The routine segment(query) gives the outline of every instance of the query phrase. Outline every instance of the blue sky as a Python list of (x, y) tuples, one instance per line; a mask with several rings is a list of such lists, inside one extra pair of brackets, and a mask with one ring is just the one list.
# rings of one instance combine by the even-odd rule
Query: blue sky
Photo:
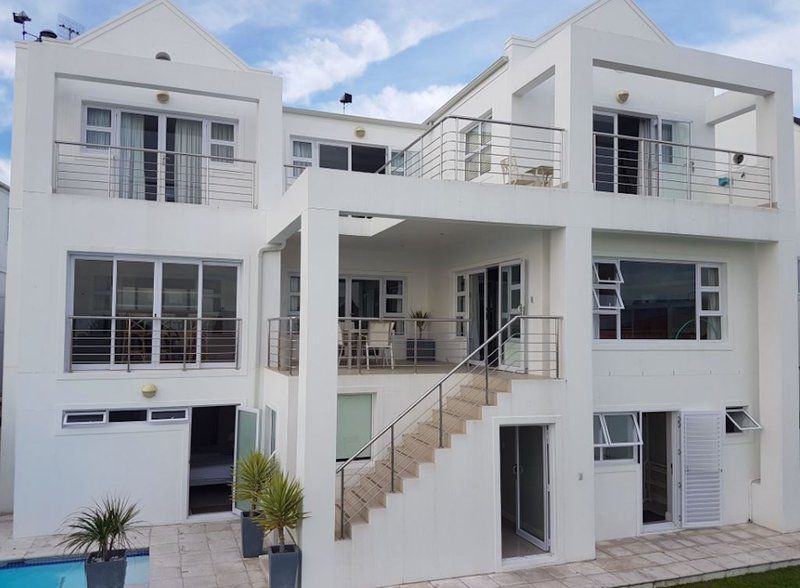
[[(508, 35), (537, 36), (586, 5), (588, 0), (304, 0), (174, 0), (251, 65), (270, 69), (284, 76), (284, 97), (287, 104), (339, 111), (338, 97), (346, 90), (354, 95), (351, 113), (420, 121), (502, 53)], [(795, 0), (639, 0), (640, 5), (676, 43), (794, 68), (800, 79), (800, 51), (796, 48), (800, 33), (800, 3)], [(137, 0), (0, 0), (0, 32), (0, 180), (8, 180), (14, 64), (13, 41), (19, 38), (19, 27), (11, 22), (11, 11), (24, 9), (33, 20), (29, 29), (56, 28), (58, 14), (65, 14), (90, 29), (142, 3)], [(800, 96), (800, 82), (796, 81), (795, 96)]]

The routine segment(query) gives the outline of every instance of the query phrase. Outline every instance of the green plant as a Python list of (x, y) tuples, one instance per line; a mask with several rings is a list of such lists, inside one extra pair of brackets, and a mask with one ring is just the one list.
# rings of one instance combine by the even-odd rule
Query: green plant
[(80, 511), (72, 516), (65, 526), (66, 536), (60, 543), (69, 554), (81, 553), (88, 556), (91, 554), (93, 561), (110, 561), (116, 550), (124, 550), (131, 546), (129, 535), (137, 521), (140, 510), (135, 504), (130, 504), (126, 498), (107, 496), (95, 504)]
[(235, 468), (234, 482), (231, 484), (234, 502), (246, 502), (250, 504), (250, 513), (255, 513), (258, 498), (266, 485), (279, 469), (278, 462), (274, 456), (265, 456), (262, 452), (255, 451), (238, 461)]
[(285, 552), (285, 531), (295, 529), (301, 521), (308, 517), (308, 513), (303, 511), (303, 488), (299, 482), (290, 478), (284, 471), (278, 470), (270, 479), (259, 496), (258, 501), (258, 513), (255, 520), (266, 532), (277, 531), (279, 546), (279, 552)]
[(419, 338), (423, 337), (424, 331), (427, 327), (428, 319), (430, 318), (430, 314), (425, 311), (414, 311), (410, 314), (410, 318), (415, 319), (415, 323)]

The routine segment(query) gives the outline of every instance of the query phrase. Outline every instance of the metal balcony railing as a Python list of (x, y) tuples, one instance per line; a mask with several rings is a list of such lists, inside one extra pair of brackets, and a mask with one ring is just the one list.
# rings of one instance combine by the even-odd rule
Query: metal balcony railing
[(223, 318), (120, 316), (67, 316), (68, 340), (67, 363), (69, 371), (85, 370), (120, 369), (125, 370), (168, 367), (180, 369), (221, 368), (240, 368), (241, 318)]
[(562, 154), (565, 130), (559, 128), (513, 123), (495, 120), (453, 116), (447, 116), (394, 157), (376, 173), (436, 179), (508, 184), (538, 187), (562, 187)]
[(593, 135), (593, 178), (595, 190), (599, 191), (755, 207), (774, 207), (772, 190), (772, 160), (770, 156), (635, 137), (596, 132)]
[(561, 316), (516, 316), (469, 353), (444, 376), (336, 468), (336, 537), (342, 539), (348, 537), (351, 521), (366, 520), (365, 510), (381, 503), (383, 494), (400, 490), (402, 477), (414, 474), (416, 465), (435, 448), (444, 448), (451, 433), (457, 432), (465, 414), (477, 415), (474, 410), (494, 403), (498, 390), (503, 391), (498, 377), (505, 371), (547, 378), (560, 378)]
[(56, 141), (54, 145), (54, 190), (58, 193), (95, 195), (113, 198), (207, 205), (211, 204), (256, 206), (256, 162), (251, 160), (138, 148), (102, 146), (74, 142)]

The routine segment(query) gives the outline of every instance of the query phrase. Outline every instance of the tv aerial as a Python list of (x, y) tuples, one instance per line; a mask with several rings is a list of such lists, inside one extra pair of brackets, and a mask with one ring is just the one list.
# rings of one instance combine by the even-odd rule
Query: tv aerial
[(71, 40), (84, 32), (85, 28), (82, 24), (62, 14), (58, 14), (57, 20), (58, 22), (58, 36), (63, 39)]

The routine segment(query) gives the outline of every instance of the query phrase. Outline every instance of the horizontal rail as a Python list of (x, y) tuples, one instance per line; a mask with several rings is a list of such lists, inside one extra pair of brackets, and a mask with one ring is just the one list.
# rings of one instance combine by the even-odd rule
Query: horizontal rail
[(54, 190), (58, 193), (95, 195), (112, 198), (210, 205), (217, 203), (256, 206), (256, 162), (252, 160), (200, 154), (132, 147), (107, 146), (67, 141), (54, 141)]
[(67, 365), (68, 371), (109, 369), (121, 369), (167, 367), (187, 369), (216, 368), (240, 368), (241, 319), (222, 317), (174, 317), (77, 315), (67, 317), (68, 340)]
[(595, 191), (611, 192), (742, 206), (773, 207), (775, 203), (772, 191), (772, 157), (747, 152), (713, 148), (646, 138), (597, 132), (593, 134), (593, 178)]

